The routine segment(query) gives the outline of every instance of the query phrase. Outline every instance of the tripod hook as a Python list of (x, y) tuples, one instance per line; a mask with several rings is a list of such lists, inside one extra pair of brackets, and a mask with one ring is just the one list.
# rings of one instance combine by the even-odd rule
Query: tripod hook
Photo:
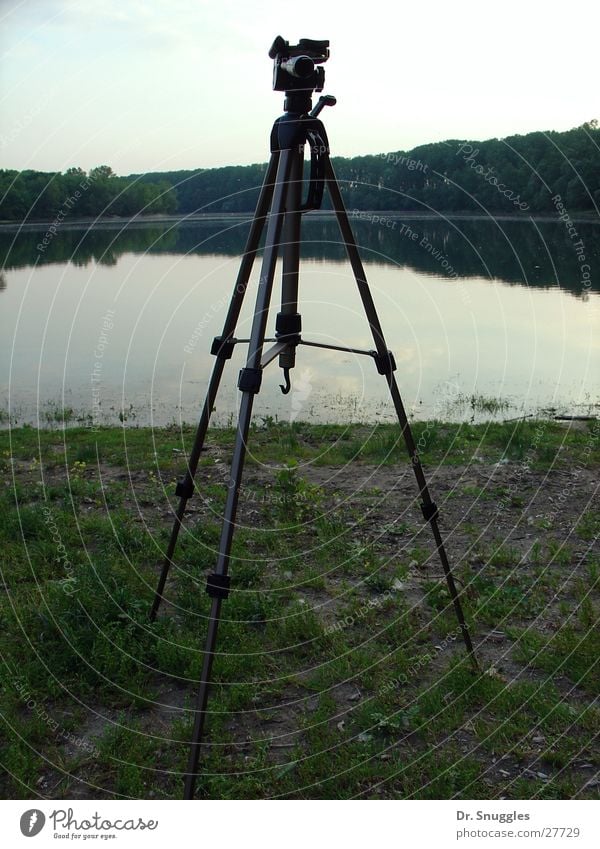
[(291, 389), (290, 374), (290, 370), (287, 366), (283, 368), (283, 373), (285, 381), (285, 385), (280, 384), (281, 392), (285, 395), (289, 393)]

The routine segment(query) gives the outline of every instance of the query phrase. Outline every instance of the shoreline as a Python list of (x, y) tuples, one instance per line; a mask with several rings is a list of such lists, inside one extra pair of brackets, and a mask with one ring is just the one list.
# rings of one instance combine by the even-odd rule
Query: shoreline
[[(203, 223), (217, 221), (251, 220), (254, 213), (250, 211), (245, 213), (196, 213), (185, 215), (139, 215), (131, 217), (121, 216), (94, 217), (94, 216), (83, 217), (61, 222), (61, 228), (79, 229), (86, 226), (112, 227), (169, 223)], [(454, 220), (533, 221), (561, 223), (554, 214), (494, 213), (485, 214), (469, 212), (432, 212), (360, 209), (356, 211), (366, 215), (377, 215), (399, 220)], [(30, 221), (0, 221), (0, 232), (15, 232), (41, 230), (53, 223), (51, 219)], [(600, 223), (600, 218), (592, 213), (576, 212), (570, 215), (572, 221), (582, 223)], [(331, 210), (314, 210), (310, 212), (311, 218), (335, 219), (335, 213)], [(354, 210), (347, 210), (350, 219), (356, 218), (353, 214)]]
[[(411, 429), (429, 431), (433, 426), (458, 431), (462, 428), (484, 431), (489, 428), (510, 430), (524, 424), (528, 427), (543, 426), (559, 426), (568, 429), (595, 428), (595, 423), (600, 423), (600, 415), (589, 414), (562, 414), (549, 410), (545, 416), (543, 411), (502, 419), (491, 418), (474, 421), (460, 421), (438, 418), (414, 419), (409, 422)], [(13, 424), (6, 419), (0, 419), (0, 434), (23, 432), (54, 433), (64, 432), (73, 434), (89, 432), (100, 435), (118, 431), (170, 433), (174, 431), (194, 432), (198, 426), (194, 421), (174, 421), (166, 424), (152, 425), (124, 420), (118, 423), (86, 421), (82, 418), (72, 419), (51, 418), (36, 424), (25, 422)], [(321, 436), (324, 432), (332, 436), (362, 433), (367, 431), (392, 432), (399, 427), (396, 421), (374, 422), (366, 421), (342, 422), (319, 422), (299, 420), (292, 423), (274, 420), (266, 423), (253, 423), (252, 429), (263, 434), (300, 431), (304, 433)], [(236, 423), (211, 422), (208, 432), (224, 437), (236, 433)]]

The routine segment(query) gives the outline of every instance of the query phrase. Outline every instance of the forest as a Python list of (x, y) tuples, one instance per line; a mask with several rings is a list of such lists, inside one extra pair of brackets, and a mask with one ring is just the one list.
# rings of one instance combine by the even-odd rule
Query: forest
[(0, 170), (0, 221), (54, 221), (61, 222), (69, 217), (73, 218), (107, 216), (132, 216), (138, 214), (171, 214), (177, 212), (177, 195), (168, 179), (157, 177), (151, 181), (117, 176), (109, 166), (102, 165), (87, 172), (78, 167), (71, 167), (64, 173), (31, 171)]
[[(409, 151), (399, 151), (346, 158), (333, 156), (332, 160), (348, 209), (424, 212), (481, 212), (530, 214), (556, 212), (556, 194), (570, 213), (592, 211), (600, 205), (600, 130), (596, 119), (568, 131), (537, 132), (483, 141), (448, 140), (419, 146)], [(49, 221), (92, 216), (177, 215), (217, 212), (252, 212), (267, 164), (149, 173), (118, 176), (105, 164), (88, 172), (74, 166), (63, 173), (0, 170), (0, 221)]]

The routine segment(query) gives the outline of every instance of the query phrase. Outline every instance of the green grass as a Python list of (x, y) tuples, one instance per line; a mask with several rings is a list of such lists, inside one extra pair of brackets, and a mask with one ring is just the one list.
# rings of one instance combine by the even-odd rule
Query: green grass
[[(598, 731), (598, 564), (589, 549), (598, 532), (598, 517), (588, 506), (561, 537), (557, 521), (542, 530), (527, 524), (525, 548), (485, 522), (488, 486), (460, 486), (452, 502), (484, 504), (482, 515), (459, 524), (469, 547), (456, 571), (468, 620), (477, 639), (484, 640), (482, 674), (474, 674), (465, 660), (447, 588), (418, 517), (370, 519), (388, 496), (372, 482), (349, 501), (303, 475), (301, 462), (354, 469), (407, 463), (395, 429), (268, 423), (253, 428), (246, 516), (234, 538), (231, 566), (233, 590), (223, 608), (205, 748), (198, 794), (202, 798), (534, 798), (567, 798), (582, 791), (576, 762), (599, 763), (594, 741)], [(3, 593), (0, 598), (1, 786), (4, 797), (33, 798), (39, 792), (61, 799), (79, 791), (92, 797), (179, 798), (210, 601), (204, 592), (205, 575), (214, 567), (225, 489), (212, 478), (201, 488), (182, 532), (162, 614), (154, 625), (147, 621), (161, 557), (170, 532), (175, 480), (182, 473), (193, 431), (73, 428), (56, 432), (21, 428), (0, 433), (0, 459), (6, 483), (0, 494)], [(414, 425), (424, 465), (513, 462), (538, 470), (567, 469), (581, 461), (597, 469), (600, 460), (591, 429), (532, 422), (459, 426), (435, 422)], [(494, 484), (494, 500), (505, 498), (515, 525), (528, 500)], [(213, 429), (209, 434), (210, 449), (228, 460), (233, 431)], [(214, 471), (214, 452), (202, 456), (200, 476)], [(264, 464), (273, 471), (269, 479), (252, 480)], [(502, 635), (503, 643), (484, 642), (490, 632)], [(398, 578), (409, 591), (393, 589)]]
[[(600, 447), (591, 422), (584, 428), (567, 427), (556, 422), (527, 420), (513, 423), (457, 424), (438, 422), (416, 422), (411, 426), (423, 463), (463, 464), (476, 454), (490, 463), (503, 459), (528, 462), (533, 468), (550, 467), (560, 458), (575, 464), (579, 461), (598, 463)], [(9, 451), (14, 458), (54, 465), (83, 461), (90, 465), (95, 464), (98, 449), (101, 461), (133, 471), (153, 469), (157, 472), (181, 468), (181, 457), (189, 453), (195, 432), (193, 427), (154, 429), (130, 427), (93, 429), (72, 427), (62, 431), (38, 431), (30, 426), (0, 432), (0, 453)], [(250, 463), (267, 461), (285, 463), (292, 458), (296, 461), (309, 460), (323, 464), (339, 465), (349, 461), (391, 464), (405, 459), (406, 451), (397, 427), (393, 425), (362, 426), (316, 425), (295, 422), (253, 427)], [(213, 446), (231, 447), (234, 432), (230, 429), (210, 428), (209, 441)]]

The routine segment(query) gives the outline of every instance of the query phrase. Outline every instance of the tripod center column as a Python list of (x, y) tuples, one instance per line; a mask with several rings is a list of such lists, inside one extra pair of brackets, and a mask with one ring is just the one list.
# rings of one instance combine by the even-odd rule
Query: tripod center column
[(283, 262), (281, 310), (276, 319), (276, 336), (283, 341), (289, 341), (289, 346), (279, 355), (279, 365), (283, 370), (295, 367), (296, 346), (300, 340), (301, 318), (298, 312), (298, 295), (301, 225), (302, 214), (300, 210), (302, 193), (304, 145), (302, 143), (292, 150), (292, 164), (287, 195), (284, 224), (282, 235), (282, 250)]

